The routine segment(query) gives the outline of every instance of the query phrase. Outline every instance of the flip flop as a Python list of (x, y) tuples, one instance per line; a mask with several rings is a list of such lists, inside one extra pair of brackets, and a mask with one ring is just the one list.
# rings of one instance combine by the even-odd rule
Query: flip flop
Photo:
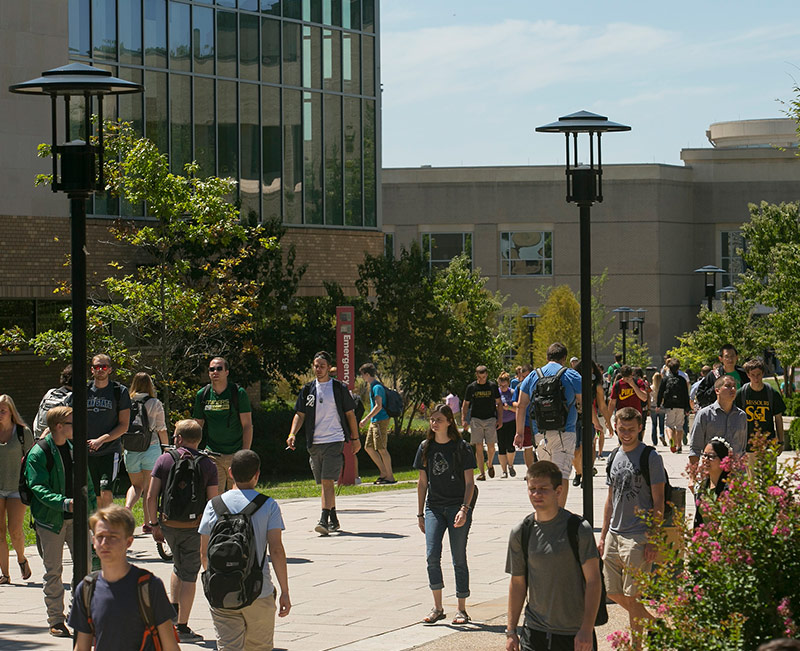
[(445, 618), (445, 614), (443, 610), (433, 608), (427, 616), (423, 618), (422, 622), (426, 624), (433, 624)]
[(19, 563), (20, 568), (22, 577), (23, 580), (27, 580), (31, 577), (32, 573), (28, 560), (24, 559), (23, 561)]
[(454, 625), (461, 625), (469, 623), (471, 619), (466, 611), (458, 610), (451, 623)]
[(6, 585), (11, 583), (10, 578), (9, 576), (5, 575), (0, 575), (0, 585)]

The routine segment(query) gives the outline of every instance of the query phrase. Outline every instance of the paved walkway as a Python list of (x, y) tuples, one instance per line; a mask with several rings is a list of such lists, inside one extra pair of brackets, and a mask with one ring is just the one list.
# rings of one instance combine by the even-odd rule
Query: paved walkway
[[(352, 651), (402, 651), (427, 645), (429, 649), (503, 648), (503, 631), (508, 578), (504, 571), (507, 540), (510, 529), (530, 511), (519, 460), (517, 478), (482, 481), (468, 546), (472, 594), (467, 603), (474, 622), (469, 628), (482, 633), (451, 635), (462, 628), (443, 623), (431, 627), (418, 624), (433, 604), (426, 577), (424, 537), (416, 523), (416, 492), (412, 484), (409, 489), (340, 498), (336, 502), (344, 531), (324, 538), (311, 531), (319, 515), (319, 499), (299, 499), (280, 502), (286, 525), (284, 540), (289, 562), (289, 580), (293, 607), (289, 616), (276, 622), (276, 649), (315, 651), (345, 649)], [(70, 649), (70, 641), (51, 638), (47, 630), (42, 593), (42, 565), (34, 546), (28, 550), (34, 579), (22, 584), (12, 552), (12, 585), (0, 587), (0, 649)], [(159, 560), (151, 536), (137, 535), (130, 554), (131, 560), (167, 580), (172, 566)], [(189, 623), (206, 641), (181, 647), (215, 649), (213, 626), (200, 588)], [(599, 529), (606, 492), (604, 466), (598, 463), (594, 486), (595, 526)], [(446, 611), (450, 616), (456, 611), (452, 570), (447, 550), (443, 559)], [(673, 455), (667, 450), (665, 460), (674, 485), (687, 485), (681, 475), (688, 454)], [(568, 509), (581, 513), (581, 491), (570, 487)], [(497, 645), (477, 642), (488, 632), (498, 639)], [(71, 580), (71, 564), (67, 560), (64, 579)]]

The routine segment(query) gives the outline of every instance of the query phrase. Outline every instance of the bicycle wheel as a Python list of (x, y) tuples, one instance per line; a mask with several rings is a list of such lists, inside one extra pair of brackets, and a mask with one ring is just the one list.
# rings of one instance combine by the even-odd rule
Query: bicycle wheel
[(173, 559), (173, 555), (169, 546), (166, 541), (164, 542), (156, 542), (157, 551), (161, 559), (170, 563)]

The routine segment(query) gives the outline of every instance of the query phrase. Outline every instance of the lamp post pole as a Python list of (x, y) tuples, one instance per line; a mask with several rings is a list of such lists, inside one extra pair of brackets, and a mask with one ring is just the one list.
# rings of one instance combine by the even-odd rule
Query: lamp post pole
[[(564, 133), (566, 137), (566, 176), (567, 190), (566, 201), (576, 203), (579, 209), (580, 277), (582, 403), (581, 422), (584, 439), (582, 450), (583, 498), (583, 517), (593, 525), (593, 447), (588, 444), (588, 434), (592, 431), (593, 375), (591, 349), (591, 252), (590, 211), (594, 202), (602, 202), (602, 181), (601, 136), (603, 132), (631, 130), (629, 126), (610, 122), (606, 117), (584, 111), (562, 117), (556, 122), (536, 128), (536, 132)], [(578, 133), (588, 133), (589, 145), (589, 165), (580, 164), (578, 156)]]
[(522, 317), (527, 321), (529, 338), (529, 362), (532, 369), (534, 364), (533, 347), (533, 338), (536, 320), (541, 316), (533, 312), (529, 312)]

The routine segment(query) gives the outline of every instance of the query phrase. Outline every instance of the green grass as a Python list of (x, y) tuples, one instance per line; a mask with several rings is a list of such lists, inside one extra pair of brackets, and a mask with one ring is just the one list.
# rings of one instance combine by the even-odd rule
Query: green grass
[[(259, 484), (258, 490), (276, 499), (289, 499), (317, 497), (321, 494), (313, 479), (294, 480)], [(337, 495), (353, 495), (404, 489), (415, 488), (417, 483), (401, 483), (385, 486), (372, 484), (377, 478), (377, 474), (362, 474), (362, 484), (357, 486), (343, 486), (337, 489)], [(35, 534), (30, 524), (30, 512), (28, 511), (23, 525), (26, 546), (35, 545)], [(419, 471), (413, 470), (395, 472), (395, 478), (400, 482), (411, 480), (417, 481)], [(133, 514), (139, 527), (143, 522), (142, 499), (134, 505)], [(124, 506), (124, 498), (115, 498), (114, 503)], [(7, 536), (7, 547), (11, 549), (10, 540)]]

